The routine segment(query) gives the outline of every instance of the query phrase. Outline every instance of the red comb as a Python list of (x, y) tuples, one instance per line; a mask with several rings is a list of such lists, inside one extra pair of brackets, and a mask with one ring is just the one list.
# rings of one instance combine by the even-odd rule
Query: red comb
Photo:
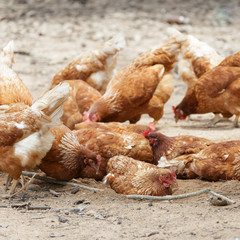
[(148, 130), (150, 129), (146, 130), (140, 134), (142, 134), (145, 138), (150, 132), (150, 130)]

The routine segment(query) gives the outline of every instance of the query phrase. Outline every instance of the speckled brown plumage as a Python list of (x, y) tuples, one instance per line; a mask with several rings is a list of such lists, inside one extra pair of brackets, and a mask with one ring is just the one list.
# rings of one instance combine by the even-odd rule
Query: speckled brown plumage
[(176, 184), (176, 174), (167, 169), (160, 168), (154, 165), (144, 162), (138, 161), (132, 158), (125, 156), (116, 156), (109, 159), (107, 166), (107, 175), (105, 181), (109, 183), (112, 189), (118, 193), (127, 195), (131, 194), (148, 195), (161, 196), (168, 195), (172, 194), (172, 186)]
[(64, 80), (72, 80), (77, 79), (85, 81), (94, 88), (98, 90), (102, 93), (104, 93), (107, 85), (109, 81), (114, 73), (117, 58), (117, 54), (125, 45), (125, 39), (120, 35), (116, 35), (111, 39), (107, 41), (103, 44), (99, 46), (95, 49), (82, 54), (72, 61), (54, 76), (52, 82), (52, 87), (56, 85), (60, 82)]
[(226, 142), (214, 143), (195, 154), (190, 154), (186, 156), (181, 156), (171, 160), (169, 160), (168, 165), (169, 168), (176, 169), (178, 176), (184, 178), (202, 178), (211, 181), (226, 180), (235, 179), (240, 180), (240, 141), (228, 141)]
[(72, 89), (71, 92), (70, 96), (65, 102), (63, 105), (63, 111), (64, 109), (63, 115), (61, 119), (65, 125), (71, 129), (74, 129), (75, 124), (79, 123), (83, 121), (84, 121), (83, 114), (84, 112), (89, 110), (90, 106), (98, 99), (101, 97), (101, 94), (87, 83), (81, 80), (70, 80), (66, 81), (63, 81), (69, 83)]
[(113, 131), (121, 134), (125, 132), (133, 132), (141, 134), (142, 133), (146, 131), (151, 131), (151, 128), (150, 130), (149, 126), (137, 124), (127, 124), (116, 122), (102, 123), (104, 122), (83, 122), (75, 125), (75, 130), (79, 130), (89, 128), (100, 128), (109, 131)]
[(58, 180), (69, 180), (79, 177), (81, 171), (88, 166), (91, 167), (90, 163), (97, 164), (97, 154), (88, 149), (81, 145), (76, 137), (71, 130), (66, 127), (67, 126), (61, 125), (63, 126), (56, 127), (51, 129), (51, 132), (54, 136), (54, 140), (51, 148), (44, 158), (43, 158), (39, 167), (42, 171), (46, 173), (46, 175), (54, 178)]
[(148, 138), (153, 150), (154, 156), (154, 163), (158, 165), (158, 166), (162, 166), (164, 161), (168, 162), (167, 161), (175, 158), (179, 156), (184, 155), (184, 156), (190, 154), (197, 153), (206, 147), (211, 145), (214, 142), (205, 138), (204, 138), (188, 135), (181, 135), (173, 137), (169, 137), (163, 134), (156, 132), (150, 132), (146, 138)]
[[(213, 112), (216, 113), (220, 113), (224, 115), (235, 115), (238, 117), (240, 114), (239, 84), (240, 78), (240, 67), (226, 67), (218, 66), (202, 75), (198, 81), (195, 85), (193, 89), (189, 94), (185, 96), (181, 103), (177, 106), (175, 111), (182, 111), (182, 115), (186, 116), (190, 114), (197, 114)], [(236, 127), (238, 122), (235, 122)]]
[(84, 169), (81, 174), (82, 177), (92, 177), (100, 181), (106, 173), (106, 169), (107, 161), (112, 157), (118, 155), (125, 155), (142, 161), (151, 162), (153, 161), (153, 155), (151, 147), (147, 139), (143, 135), (129, 131), (117, 132), (119, 131), (112, 131), (104, 129), (92, 127), (87, 128), (75, 131), (75, 133), (79, 140), (79, 143), (84, 145), (87, 148), (95, 152), (101, 156), (101, 163), (98, 175), (92, 170), (88, 169)]
[[(89, 111), (89, 119), (92, 121), (98, 121), (109, 122), (113, 121), (122, 122), (129, 120), (133, 123), (137, 122), (142, 114), (147, 113), (153, 116), (157, 122), (161, 116), (162, 104), (155, 106), (155, 111), (157, 108), (160, 112), (160, 115), (154, 115), (152, 109), (154, 104), (152, 101), (152, 105), (149, 110), (149, 104), (163, 76), (171, 71), (177, 59), (177, 55), (180, 47), (180, 43), (176, 42), (174, 37), (162, 44), (159, 48), (147, 51), (135, 59), (133, 62), (119, 70), (109, 83), (106, 91), (103, 96), (92, 105)], [(155, 97), (159, 97), (158, 93)]]
[(61, 107), (63, 103), (69, 95), (69, 84), (63, 84), (56, 87), (50, 91), (45, 93), (42, 97), (35, 101), (31, 107), (22, 103), (17, 103), (10, 106), (5, 110), (0, 110), (0, 151), (1, 155), (0, 164), (0, 170), (9, 174), (13, 179), (17, 181), (21, 175), (22, 169), (29, 168), (33, 168), (40, 164), (41, 160), (52, 146), (53, 137), (49, 130), (50, 127), (58, 124), (61, 113)]
[(13, 58), (14, 48), (13, 42), (11, 42), (1, 51), (0, 56), (0, 105), (8, 105), (13, 103), (17, 103), (21, 102), (26, 104), (30, 106), (31, 105), (33, 100), (30, 92), (18, 75), (14, 72), (12, 68), (12, 64), (14, 60)]
[[(191, 114), (192, 110), (196, 108), (197, 104), (194, 100), (195, 100), (195, 96), (193, 92), (193, 89), (199, 78), (207, 71), (212, 69), (220, 63), (224, 58), (218, 54), (215, 50), (206, 43), (198, 40), (198, 39), (191, 35), (187, 35), (186, 41), (183, 40), (180, 53), (180, 59), (178, 63), (178, 73), (181, 78), (187, 85), (187, 90), (185, 94), (185, 98), (181, 103), (177, 105), (175, 111), (174, 109), (176, 122), (180, 119), (185, 119), (187, 115)], [(185, 114), (180, 114), (181, 108), (186, 110)], [(178, 35), (180, 36), (184, 35), (176, 30)]]

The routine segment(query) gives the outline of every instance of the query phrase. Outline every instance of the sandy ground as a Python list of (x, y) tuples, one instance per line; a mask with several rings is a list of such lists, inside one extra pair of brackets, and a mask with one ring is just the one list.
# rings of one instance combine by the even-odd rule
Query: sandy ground
[[(129, 1), (91, 0), (83, 1), (17, 0), (13, 1), (3, 0), (0, 4), (0, 47), (5, 46), (9, 40), (14, 39), (15, 43), (15, 60), (14, 69), (29, 88), (35, 98), (41, 95), (48, 87), (52, 77), (58, 70), (74, 57), (83, 52), (93, 48), (111, 37), (120, 31), (127, 38), (127, 46), (119, 55), (118, 69), (127, 64), (139, 54), (152, 47), (161, 44), (167, 37), (165, 31), (168, 26), (167, 19), (182, 16), (190, 19), (189, 24), (171, 26), (191, 34), (215, 48), (224, 57), (240, 50), (239, 45), (240, 34), (237, 20), (240, 7), (238, 1), (187, 1), (159, 0), (141, 1), (133, 0)], [(129, 200), (125, 196), (117, 194), (107, 186), (101, 183), (90, 179), (78, 179), (83, 184), (104, 190), (93, 192), (81, 190), (74, 194), (71, 188), (47, 183), (35, 179), (29, 191), (10, 200), (2, 200), (0, 204), (0, 239), (75, 239), (150, 239), (222, 239), (227, 240), (240, 238), (239, 212), (240, 208), (240, 185), (238, 181), (209, 182), (200, 180), (179, 180), (179, 188), (175, 194), (179, 194), (196, 191), (207, 187), (236, 201), (234, 205), (222, 206), (213, 206), (209, 201), (210, 196), (206, 194), (185, 199), (170, 201)], [(185, 86), (177, 77), (175, 91), (165, 107), (165, 113), (157, 126), (162, 133), (171, 136), (182, 134), (189, 134), (204, 137), (218, 141), (239, 139), (240, 130), (233, 128), (232, 121), (221, 123), (212, 128), (207, 127), (208, 120), (212, 118), (211, 114), (193, 116), (194, 121), (183, 121), (177, 124), (174, 121), (171, 106), (178, 104), (185, 92)], [(6, 174), (0, 174), (1, 193), (3, 191)], [(144, 115), (139, 123), (147, 123), (150, 119)], [(51, 193), (50, 188), (59, 194), (55, 196)], [(44, 207), (49, 209), (39, 209), (35, 207)]]

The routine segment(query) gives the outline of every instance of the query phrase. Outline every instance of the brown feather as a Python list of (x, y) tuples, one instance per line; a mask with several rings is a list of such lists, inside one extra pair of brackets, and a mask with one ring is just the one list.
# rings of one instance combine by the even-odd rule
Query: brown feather
[(176, 108), (176, 111), (182, 111), (185, 116), (190, 114), (203, 113), (210, 113), (208, 112), (221, 113), (227, 115), (240, 115), (239, 94), (240, 68), (236, 67), (219, 67), (214, 68), (203, 75), (202, 76), (195, 85), (193, 89), (182, 101)]
[[(240, 156), (239, 152), (240, 148), (240, 141), (226, 141), (228, 142), (223, 142), (211, 144), (210, 146), (203, 149), (199, 152), (195, 154), (191, 154), (187, 156), (181, 156), (169, 161), (169, 167), (171, 164), (174, 169), (177, 168), (177, 174), (179, 177), (190, 178), (202, 178), (211, 181), (226, 180), (235, 179), (240, 180)], [(193, 173), (190, 175), (187, 173)]]
[[(98, 121), (109, 122), (113, 121), (122, 122), (129, 120), (133, 123), (139, 120), (141, 115), (145, 113), (152, 115), (155, 121), (157, 121), (162, 117), (163, 103), (153, 104), (160, 100), (160, 92), (156, 92), (157, 86), (161, 87), (159, 84), (164, 74), (170, 73), (176, 61), (177, 55), (180, 47), (180, 43), (176, 42), (175, 37), (165, 42), (157, 49), (148, 51), (139, 56), (131, 63), (123, 68), (112, 78), (107, 87), (107, 89), (103, 96), (92, 105), (89, 111), (89, 117), (90, 121)], [(173, 92), (168, 90), (168, 92), (165, 96), (163, 101), (167, 100), (166, 96)], [(159, 110), (160, 114), (157, 114), (152, 112)], [(152, 99), (156, 91), (155, 99), (157, 100)], [(152, 102), (150, 104), (151, 98)]]
[(88, 127), (80, 130), (74, 131), (79, 140), (80, 144), (82, 144), (87, 148), (95, 152), (101, 156), (101, 164), (99, 170), (99, 174), (97, 174), (93, 171), (83, 171), (81, 177), (92, 177), (100, 181), (106, 173), (106, 169), (107, 161), (112, 157), (118, 155), (125, 155), (142, 161), (153, 162), (153, 155), (151, 147), (148, 142), (143, 135), (129, 131), (125, 131), (114, 130), (114, 127), (111, 126), (112, 130), (99, 126), (97, 128), (88, 126)]
[[(172, 194), (172, 185), (176, 184), (176, 178), (172, 176), (170, 171), (166, 169), (155, 167), (157, 166), (147, 163), (138, 161), (132, 158), (124, 156), (115, 156), (109, 160), (107, 167), (107, 173), (106, 180), (110, 185), (112, 189), (121, 194), (134, 194), (147, 195), (162, 196)], [(168, 176), (173, 182), (168, 187), (164, 187), (161, 180), (164, 176)]]
[(168, 161), (182, 155), (186, 155), (194, 153), (197, 153), (203, 149), (207, 146), (211, 145), (213, 142), (207, 139), (188, 135), (179, 136), (173, 137), (169, 137), (163, 134), (156, 132), (150, 132), (146, 138), (150, 140), (149, 141), (152, 147), (153, 152), (154, 156), (154, 164), (156, 164), (159, 166), (163, 164), (163, 159)]
[[(23, 168), (34, 168), (40, 164), (42, 158), (46, 155), (47, 151), (51, 148), (53, 137), (49, 130), (50, 127), (57, 124), (62, 112), (60, 111), (63, 101), (68, 97), (70, 88), (68, 84), (63, 84), (44, 94), (42, 97), (35, 101), (31, 107), (22, 103), (18, 103), (14, 104), (5, 110), (0, 110), (0, 151), (1, 155), (0, 164), (0, 170), (1, 170), (7, 173), (17, 181), (20, 176)], [(45, 115), (44, 113), (48, 114), (50, 115)]]
[(54, 76), (52, 82), (52, 87), (56, 86), (60, 82), (64, 80), (70, 80), (77, 79), (85, 81), (90, 85), (103, 93), (105, 91), (107, 84), (111, 78), (113, 74), (116, 64), (117, 57), (117, 53), (125, 46), (125, 39), (121, 36), (117, 35), (95, 49), (82, 54), (72, 61)]
[(127, 131), (128, 132), (133, 132), (141, 134), (142, 133), (145, 131), (149, 130), (149, 131), (151, 130), (148, 126), (136, 124), (127, 124), (115, 122), (104, 123), (102, 122), (83, 122), (75, 125), (75, 130), (78, 130), (86, 128), (91, 128), (91, 127), (95, 128), (99, 128), (110, 131), (113, 131), (121, 134)]
[(71, 130), (66, 127), (62, 125), (58, 127), (52, 128), (51, 131), (55, 138), (51, 148), (47, 154), (42, 160), (41, 165), (38, 167), (49, 176), (55, 178), (59, 180), (69, 180), (79, 177), (80, 172), (87, 166), (90, 159), (97, 164), (97, 155), (80, 144), (78, 140)]
[(220, 66), (227, 66), (240, 67), (240, 51), (227, 57), (218, 65)]

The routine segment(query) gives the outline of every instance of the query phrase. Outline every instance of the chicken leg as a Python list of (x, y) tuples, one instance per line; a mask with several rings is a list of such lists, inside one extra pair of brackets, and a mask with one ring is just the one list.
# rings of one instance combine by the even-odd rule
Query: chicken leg
[[(35, 173), (26, 184), (23, 184), (21, 189), (18, 191), (14, 193), (15, 190), (20, 178), (18, 179), (13, 179), (13, 182), (11, 187), (9, 193), (1, 196), (0, 198), (4, 199), (7, 198), (14, 196), (20, 193), (26, 189), (27, 187), (32, 181), (36, 174), (37, 173)], [(23, 175), (21, 175), (22, 182), (23, 181), (25, 181)], [(8, 178), (7, 181), (9, 181)]]
[(234, 126), (237, 127), (238, 127), (238, 120), (240, 116), (240, 115), (236, 115), (234, 122)]

